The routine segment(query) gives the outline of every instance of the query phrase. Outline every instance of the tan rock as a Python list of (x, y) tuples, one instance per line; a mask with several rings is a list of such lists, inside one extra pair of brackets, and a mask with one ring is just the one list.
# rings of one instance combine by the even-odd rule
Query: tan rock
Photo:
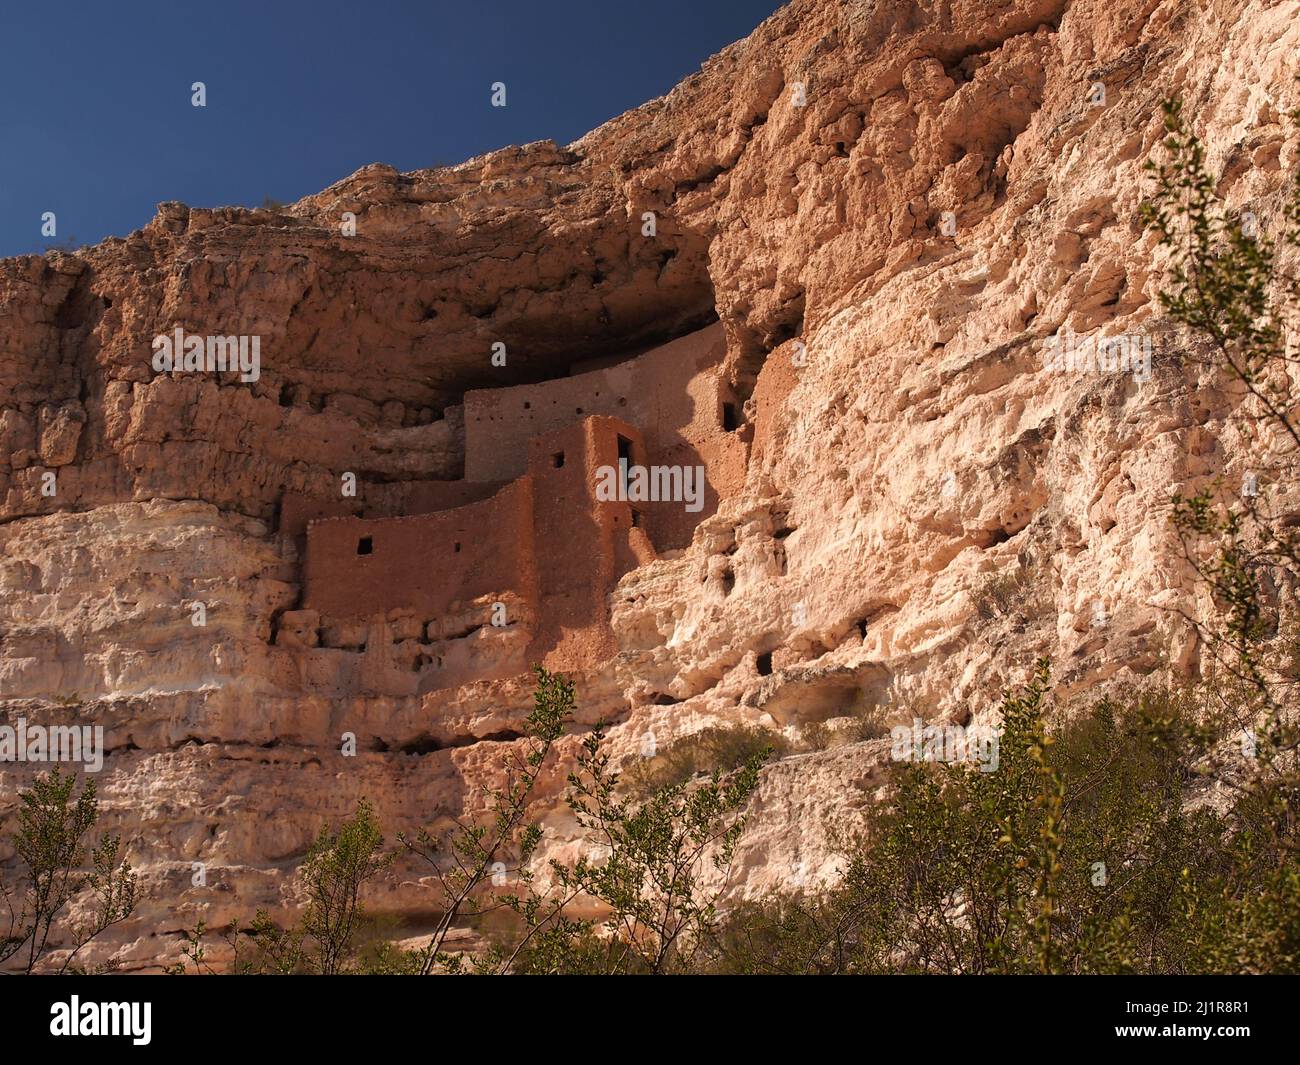
[[(303, 530), (311, 517), (410, 516), (474, 503), (465, 486), (467, 391), (520, 385), (572, 399), (571, 373), (626, 366), (642, 407), (691, 408), (676, 446), (707, 454), (713, 498), (671, 544), (652, 524), (612, 549), (604, 641), (581, 646), (579, 726), (609, 719), (614, 755), (631, 758), (648, 728), (662, 746), (710, 724), (748, 722), (791, 733), (875, 701), (905, 715), (989, 719), (1001, 691), (1046, 654), (1064, 696), (1200, 668), (1200, 648), (1179, 615), (1209, 608), (1182, 562), (1165, 508), (1172, 491), (1247, 472), (1259, 448), (1229, 422), (1242, 397), (1162, 315), (1160, 261), (1135, 215), (1164, 97), (1185, 96), (1229, 204), (1275, 207), (1296, 159), (1295, 4), (1234, 0), (1190, 11), (1177, 0), (1019, 0), (1001, 5), (797, 0), (667, 94), (562, 147), (544, 141), (409, 175), (373, 164), (279, 213), (164, 204), (143, 231), (80, 252), (0, 261), (0, 719), (39, 712), (104, 723), (109, 751), (100, 780), (108, 827), (124, 832), (146, 896), (138, 916), (95, 949), (135, 969), (177, 959), (176, 928), (288, 912), (290, 874), (324, 820), (339, 821), (368, 796), (389, 831), (477, 816), (531, 705), (528, 649), (549, 624), (569, 627), (561, 596), (449, 590), (446, 610), (334, 618), (303, 609)], [(850, 821), (880, 786), (881, 742), (793, 756), (766, 769), (733, 889), (748, 897), (835, 872), (829, 828)], [(259, 379), (152, 370), (151, 340), (175, 328), (262, 338)], [(1046, 369), (1047, 342), (1063, 332), (1150, 340), (1151, 377)], [(671, 380), (636, 374), (717, 316), (718, 360)], [(538, 798), (549, 858), (582, 847), (560, 809), (565, 772), (558, 766)], [(413, 870), (402, 870), (374, 899), (385, 913), (426, 915), (432, 898)], [(0, 792), (12, 797), (31, 767), (1, 765)], [(727, 422), (716, 435), (692, 436), (704, 409)], [(320, 505), (284, 526), (295, 493)], [(208, 888), (190, 886), (193, 861), (207, 863)], [(341, 212), (357, 214), (356, 237), (340, 234)], [(44, 470), (57, 472), (57, 494), (41, 494)], [(498, 600), (512, 624), (490, 624)]]

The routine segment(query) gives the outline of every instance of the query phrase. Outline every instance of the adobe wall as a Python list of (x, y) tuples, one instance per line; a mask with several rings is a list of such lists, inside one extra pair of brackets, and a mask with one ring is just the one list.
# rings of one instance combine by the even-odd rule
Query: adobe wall
[[(410, 482), (404, 485), (359, 485), (360, 500), (315, 500), (287, 494), (282, 505), (282, 532), (306, 527), (303, 609), (331, 618), (368, 617), (405, 609), (427, 619), (445, 614), (454, 602), (513, 593), (532, 608), (535, 624), (527, 655), (553, 669), (582, 668), (610, 658), (617, 650), (609, 624), (608, 597), (623, 574), (665, 552), (685, 547), (699, 521), (715, 511), (719, 498), (743, 488), (751, 430), (733, 408), (731, 429), (724, 422), (723, 402), (735, 404), (720, 377), (725, 338), (718, 324), (613, 366), (541, 384), (469, 393), (466, 398), (466, 478), (456, 482)], [(701, 510), (687, 511), (684, 500), (598, 501), (596, 469), (619, 466), (620, 436), (630, 443), (632, 465), (705, 467), (706, 490)]]
[[(596, 471), (603, 465), (618, 469), (620, 437), (629, 442), (632, 464), (646, 464), (645, 439), (636, 427), (613, 417), (586, 417), (580, 422), (533, 438), (525, 451), (526, 472), (488, 499), (426, 515), (389, 518), (336, 517), (310, 521), (307, 527), (303, 609), (334, 619), (371, 617), (406, 608), (421, 618), (436, 618), (450, 611), (453, 604), (484, 596), (518, 595), (536, 622), (526, 659), (554, 669), (581, 669), (607, 659), (617, 651), (609, 624), (608, 595), (625, 572), (656, 557), (651, 541), (642, 527), (634, 527), (634, 506), (623, 500), (598, 500)], [(363, 538), (369, 538), (368, 553), (357, 553)]]
[(304, 536), (311, 521), (350, 515), (360, 509), (357, 500), (340, 497), (332, 500), (312, 497), (296, 492), (285, 492), (281, 497), (277, 531), (282, 534), (294, 537)]
[[(398, 608), (409, 608), (424, 617), (435, 617), (447, 611), (454, 601), (512, 590), (530, 603), (536, 600), (536, 572), (534, 568), (532, 482), (523, 477), (485, 500), (433, 514), (393, 518), (338, 517), (312, 521), (307, 528), (303, 607), (330, 617), (372, 616)], [(370, 537), (371, 553), (358, 555), (358, 546), (363, 537)]]
[(285, 492), (281, 499), (277, 531), (284, 535), (298, 537), (305, 535), (309, 523), (314, 520), (346, 516), (374, 518), (419, 515), (450, 509), (490, 498), (503, 486), (504, 482), (435, 481), (400, 482), (395, 484), (370, 484), (363, 481), (358, 482), (358, 497), (320, 498), (297, 492)]
[(490, 498), (505, 486), (505, 481), (479, 482), (457, 481), (415, 481), (402, 483), (398, 499), (394, 501), (399, 515), (422, 515), (464, 506)]
[[(618, 436), (631, 441), (633, 462), (644, 461), (645, 445), (641, 432), (627, 423), (610, 417), (588, 417), (578, 424), (539, 435), (529, 442), (526, 458), (529, 478), (534, 484), (534, 529), (539, 587), (538, 628), (530, 654), (550, 669), (572, 669), (595, 664), (617, 651), (609, 623), (608, 597), (618, 579), (636, 562), (627, 545), (633, 509), (627, 502), (596, 500), (595, 471), (602, 465), (618, 466)], [(652, 558), (648, 543), (642, 538), (641, 550)], [(563, 466), (555, 465), (558, 456), (563, 454)]]
[(718, 499), (743, 488), (747, 449), (742, 433), (725, 430), (723, 404), (732, 403), (738, 423), (742, 413), (720, 377), (726, 337), (717, 323), (614, 366), (536, 384), (468, 392), (465, 398), (466, 480), (502, 480), (523, 473), (531, 439), (564, 427), (588, 415), (612, 416), (643, 431), (648, 464), (705, 466), (708, 489), (703, 510), (692, 515), (679, 505), (657, 505), (646, 508), (646, 533), (660, 551), (685, 548), (697, 523), (716, 510)]

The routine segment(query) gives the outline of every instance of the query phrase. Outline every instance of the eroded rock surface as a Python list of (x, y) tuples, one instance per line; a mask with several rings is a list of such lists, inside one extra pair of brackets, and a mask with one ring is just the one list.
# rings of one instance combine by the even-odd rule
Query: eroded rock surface
[[(1064, 695), (1199, 670), (1201, 653), (1180, 614), (1204, 611), (1166, 516), (1172, 492), (1247, 474), (1263, 447), (1227, 422), (1243, 398), (1161, 314), (1161, 260), (1136, 215), (1165, 97), (1183, 96), (1229, 205), (1274, 223), (1296, 147), (1300, 3), (1257, 0), (1021, 0), (968, 2), (796, 0), (669, 93), (562, 148), (542, 142), (408, 175), (376, 163), (280, 212), (163, 206), (145, 229), (80, 252), (0, 261), (0, 714), (104, 724), (108, 752), (100, 781), (108, 827), (124, 833), (146, 897), (136, 917), (95, 949), (130, 969), (176, 960), (179, 929), (283, 910), (292, 873), (319, 827), (369, 796), (390, 832), (475, 813), (532, 701), (522, 641), (485, 623), (494, 595), (459, 602), (435, 619), (402, 612), (329, 619), (303, 606), (302, 541), (280, 527), (285, 493), (328, 498), (351, 471), (377, 513), (404, 514), (416, 485), (464, 476), (466, 391), (538, 383), (622, 360), (719, 321), (725, 353), (709, 378), (708, 402), (731, 402), (714, 498), (685, 547), (636, 554), (607, 600), (612, 651), (577, 671), (581, 726), (612, 720), (614, 751), (632, 757), (650, 731), (660, 747), (711, 723), (755, 723), (790, 734), (879, 702), (903, 717), (989, 720), (1000, 692), (1046, 654)], [(733, 883), (746, 895), (833, 873), (826, 819), (849, 818), (877, 787), (882, 743), (867, 741), (788, 758), (766, 769)], [(192, 333), (261, 336), (261, 376), (155, 372), (150, 342), (179, 326)], [(1151, 372), (1054, 372), (1043, 365), (1049, 337), (1138, 337)], [(421, 927), (434, 897), (412, 872), (385, 886), (373, 905)], [(574, 844), (558, 768), (538, 803), (553, 854)], [(413, 684), (423, 656), (454, 664), (443, 686)], [(1, 765), (0, 789), (11, 798), (32, 767)], [(339, 753), (344, 732), (356, 735), (357, 757)], [(205, 863), (207, 887), (192, 886), (193, 862)]]

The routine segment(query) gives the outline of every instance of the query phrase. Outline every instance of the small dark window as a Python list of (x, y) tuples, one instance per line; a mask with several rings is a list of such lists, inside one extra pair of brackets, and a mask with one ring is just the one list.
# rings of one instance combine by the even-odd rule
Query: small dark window
[(523, 404), (523, 408), (526, 410), (531, 408), (531, 405), (529, 401), (525, 401)]
[(618, 463), (621, 477), (623, 481), (623, 489), (626, 497), (628, 490), (629, 469), (632, 464), (632, 442), (621, 435), (617, 435)]
[(557, 452), (552, 455), (552, 466), (557, 469), (564, 467), (565, 457), (564, 453), (563, 451)]
[(583, 408), (579, 407), (575, 409), (576, 414), (581, 415), (584, 413)]
[(461, 550), (461, 542), (457, 541), (454, 544), (454, 552), (458, 554)]
[(739, 420), (737, 407), (734, 403), (724, 402), (722, 409), (722, 420), (724, 430), (729, 432), (734, 431), (739, 427)]
[(759, 675), (766, 676), (772, 674), (772, 652), (767, 652), (758, 655), (756, 661), (756, 667)]
[(369, 555), (373, 553), (373, 538), (369, 536), (359, 538), (356, 550), (357, 555)]

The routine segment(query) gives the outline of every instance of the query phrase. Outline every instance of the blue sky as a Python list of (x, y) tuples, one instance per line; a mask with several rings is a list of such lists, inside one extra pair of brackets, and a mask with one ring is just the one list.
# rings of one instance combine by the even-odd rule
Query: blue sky
[[(561, 143), (668, 90), (710, 55), (747, 33), (781, 5), (775, 0), (535, 0), (426, 0), (208, 2), (124, 0), (120, 3), (20, 0), (0, 7), (0, 256), (40, 251), (51, 244), (90, 243), (144, 226), (161, 200), (180, 200), (195, 206), (260, 205), (265, 197), (288, 202), (318, 190), (373, 161), (405, 170), (455, 162), (504, 145), (551, 138)], [(497, 80), (507, 84), (508, 107), (489, 106), (490, 85)], [(206, 83), (207, 107), (191, 107), (191, 84)], [(41, 216), (56, 213), (57, 237), (41, 236)]]

